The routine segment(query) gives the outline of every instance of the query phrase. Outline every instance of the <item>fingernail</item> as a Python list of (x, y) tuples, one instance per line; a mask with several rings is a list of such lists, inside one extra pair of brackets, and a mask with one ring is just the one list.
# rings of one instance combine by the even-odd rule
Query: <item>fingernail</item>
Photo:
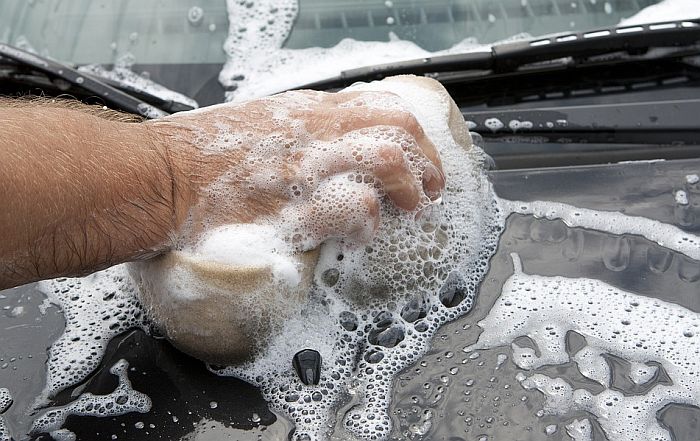
[(428, 164), (423, 172), (422, 179), (423, 185), (423, 189), (428, 198), (433, 201), (439, 199), (445, 184), (444, 176), (437, 167), (432, 164)]

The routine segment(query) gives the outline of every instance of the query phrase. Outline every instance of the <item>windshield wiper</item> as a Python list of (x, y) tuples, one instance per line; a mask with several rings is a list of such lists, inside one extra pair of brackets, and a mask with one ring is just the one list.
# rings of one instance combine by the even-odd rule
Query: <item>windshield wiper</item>
[(147, 79), (132, 71), (130, 67), (113, 66), (112, 70), (107, 70), (103, 66), (95, 64), (78, 66), (78, 71), (127, 93), (136, 98), (141, 99), (155, 106), (160, 109), (170, 113), (192, 110), (199, 107), (198, 103), (194, 100), (179, 93), (171, 90), (153, 80)]
[(70, 85), (81, 89), (100, 98), (106, 104), (114, 108), (143, 116), (147, 118), (156, 118), (168, 115), (169, 113), (151, 104), (103, 82), (94, 77), (78, 71), (66, 65), (0, 42), (0, 57), (10, 60), (14, 63), (40, 73), (52, 80), (64, 81)]
[(694, 45), (700, 42), (700, 20), (683, 21), (600, 29), (591, 31), (559, 34), (530, 40), (494, 45), (488, 50), (438, 56), (370, 66), (343, 71), (337, 76), (305, 85), (298, 88), (325, 89), (339, 89), (360, 81), (372, 81), (395, 75), (406, 74), (425, 75), (440, 81), (444, 79), (454, 80), (457, 73), (472, 77), (513, 72), (528, 65), (565, 59), (579, 59), (622, 52), (633, 54), (643, 54), (654, 48), (683, 47)]

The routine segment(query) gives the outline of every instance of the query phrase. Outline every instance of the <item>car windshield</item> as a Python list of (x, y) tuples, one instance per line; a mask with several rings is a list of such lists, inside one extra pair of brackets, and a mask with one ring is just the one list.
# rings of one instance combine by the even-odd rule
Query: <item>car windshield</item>
[[(257, 84), (256, 93), (239, 93), (240, 98), (274, 92), (335, 74), (341, 70), (400, 59), (415, 58), (439, 51), (457, 52), (512, 38), (612, 26), (659, 1), (655, 0), (345, 0), (285, 0), (281, 1), (203, 0), (196, 2), (177, 0), (96, 0), (74, 1), (48, 0), (4, 0), (0, 17), (0, 41), (61, 61), (82, 65), (105, 65), (128, 69), (207, 104), (223, 101), (226, 89), (229, 99), (236, 98), (234, 91), (242, 85), (250, 89), (250, 83), (241, 84), (241, 76)], [(296, 73), (289, 81), (281, 83), (268, 75), (273, 70), (279, 78), (284, 64), (294, 66)], [(108, 71), (92, 69), (93, 73), (109, 75)], [(220, 73), (223, 64), (229, 62), (228, 69)], [(299, 65), (306, 67), (302, 73), (295, 68)]]

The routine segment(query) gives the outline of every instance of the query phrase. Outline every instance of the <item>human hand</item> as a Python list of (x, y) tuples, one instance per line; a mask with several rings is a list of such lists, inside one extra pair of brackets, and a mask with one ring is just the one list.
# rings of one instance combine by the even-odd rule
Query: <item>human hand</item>
[(196, 242), (204, 231), (226, 224), (243, 223), (269, 223), (285, 226), (286, 238), (300, 250), (312, 249), (330, 237), (342, 238), (355, 243), (364, 243), (371, 239), (379, 223), (380, 199), (387, 197), (398, 209), (416, 212), (438, 198), (445, 185), (440, 158), (434, 145), (428, 140), (419, 124), (397, 96), (381, 92), (351, 92), (329, 93), (310, 91), (294, 91), (240, 104), (225, 104), (180, 114), (146, 123), (167, 146), (170, 165), (173, 170), (177, 225), (181, 225), (177, 240), (185, 244)]

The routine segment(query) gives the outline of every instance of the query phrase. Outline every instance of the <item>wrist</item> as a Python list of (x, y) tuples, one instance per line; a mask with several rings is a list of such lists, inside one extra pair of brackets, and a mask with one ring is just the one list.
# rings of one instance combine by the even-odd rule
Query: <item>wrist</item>
[(189, 140), (192, 136), (191, 132), (185, 128), (166, 120), (149, 121), (141, 124), (146, 132), (146, 136), (157, 153), (159, 159), (155, 165), (159, 172), (165, 171), (169, 179), (169, 202), (172, 215), (172, 221), (169, 233), (170, 237), (174, 238), (185, 222), (192, 207), (196, 201), (196, 194), (192, 178), (191, 165), (191, 160), (194, 148)]

